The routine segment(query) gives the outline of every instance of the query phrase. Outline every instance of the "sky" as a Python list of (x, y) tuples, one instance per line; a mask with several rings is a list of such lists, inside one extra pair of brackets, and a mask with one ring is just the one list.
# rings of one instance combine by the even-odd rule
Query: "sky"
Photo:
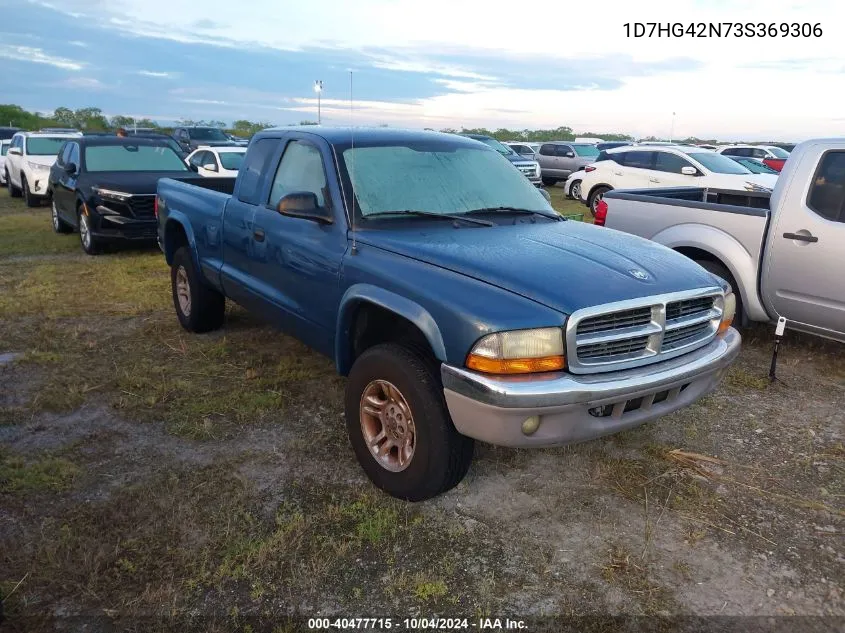
[[(256, 120), (282, 125), (317, 119), (315, 80), (322, 80), (321, 115), (322, 124), (531, 129), (570, 127), (577, 132), (617, 132), (643, 136), (796, 141), (811, 137), (842, 135), (845, 118), (842, 105), (845, 94), (845, 2), (834, 0), (681, 0), (574, 2), (531, 0), (516, 3), (473, 0), (193, 0), (0, 0), (0, 101), (43, 112), (60, 107), (99, 107), (106, 113), (150, 118), (166, 123), (181, 119)], [(625, 23), (818, 23), (821, 37), (734, 37), (708, 38), (628, 37)]]

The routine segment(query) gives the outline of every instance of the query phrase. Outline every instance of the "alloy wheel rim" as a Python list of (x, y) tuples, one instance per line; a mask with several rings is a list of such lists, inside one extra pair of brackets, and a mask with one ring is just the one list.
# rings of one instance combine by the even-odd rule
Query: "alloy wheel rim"
[(190, 284), (187, 273), (183, 265), (178, 267), (176, 274), (176, 291), (180, 309), (185, 317), (189, 317), (191, 310)]
[(59, 226), (59, 224), (57, 210), (55, 202), (53, 202), (52, 205), (52, 217), (53, 225), (55, 230), (58, 230)]
[(573, 198), (580, 198), (580, 183), (576, 182), (575, 184), (574, 182), (571, 188), (570, 193)]
[(80, 233), (82, 242), (86, 249), (90, 249), (91, 241), (90, 231), (87, 218), (85, 215), (81, 215), (80, 224)]
[(370, 382), (363, 391), (360, 403), (360, 421), (364, 440), (372, 455), (379, 465), (391, 472), (400, 472), (408, 468), (414, 456), (416, 443), (416, 430), (411, 410), (403, 394), (390, 382), (380, 379)]
[(595, 196), (594, 195), (593, 205), (592, 207), (593, 211), (597, 210), (598, 205), (599, 203), (603, 198), (603, 193), (600, 193)]

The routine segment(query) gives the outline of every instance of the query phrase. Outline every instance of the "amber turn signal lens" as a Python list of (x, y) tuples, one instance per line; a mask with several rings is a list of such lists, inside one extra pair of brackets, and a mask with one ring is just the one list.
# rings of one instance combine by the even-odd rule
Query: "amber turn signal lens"
[(725, 319), (720, 322), (718, 329), (718, 334), (722, 334), (726, 332), (730, 328), (732, 324), (732, 318), (730, 319)]
[(718, 327), (718, 334), (723, 334), (731, 327), (736, 311), (736, 296), (731, 292), (725, 296), (723, 312), (721, 321)]
[(563, 355), (533, 358), (511, 359), (492, 359), (470, 353), (465, 366), (476, 371), (492, 374), (519, 374), (555, 371), (565, 369), (565, 359)]

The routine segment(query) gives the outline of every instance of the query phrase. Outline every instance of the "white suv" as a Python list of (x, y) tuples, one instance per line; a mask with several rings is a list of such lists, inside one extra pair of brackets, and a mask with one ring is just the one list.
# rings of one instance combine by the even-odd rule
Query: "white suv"
[(628, 146), (602, 151), (594, 163), (585, 167), (580, 186), (579, 197), (590, 209), (593, 214), (604, 193), (612, 189), (640, 189), (664, 187), (705, 187), (729, 190), (764, 191), (773, 189), (777, 179), (776, 175), (754, 173), (727, 157), (712, 151), (692, 146)]
[(0, 142), (0, 185), (4, 186), (6, 185), (5, 168), (5, 157), (10, 146), (11, 140), (9, 139), (2, 139)]
[(79, 132), (43, 132), (18, 132), (11, 139), (10, 146), (5, 156), (4, 177), (11, 196), (18, 197), (23, 193), (26, 205), (30, 207), (38, 206), (42, 200), (48, 196), (48, 181), (50, 169), (57, 157), (60, 147), (70, 138), (76, 138), (83, 135)]

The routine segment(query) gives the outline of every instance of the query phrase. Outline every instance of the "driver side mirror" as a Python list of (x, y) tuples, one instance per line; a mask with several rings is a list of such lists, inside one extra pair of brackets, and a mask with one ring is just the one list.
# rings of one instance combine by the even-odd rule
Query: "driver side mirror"
[(575, 156), (574, 152), (566, 152), (565, 156), (569, 158), (574, 158)]
[(332, 216), (325, 207), (319, 206), (317, 196), (312, 192), (293, 192), (282, 197), (277, 206), (277, 210), (280, 214), (293, 217), (311, 220), (323, 224), (329, 224), (333, 222)]
[(203, 167), (206, 171), (218, 172), (218, 168), (216, 164), (214, 164), (208, 163), (210, 164), (204, 164)]
[(69, 175), (75, 175), (77, 172), (78, 167), (75, 163), (71, 162), (70, 162), (65, 165), (65, 172)]
[(20, 148), (16, 147), (12, 147), (8, 150), (7, 154), (12, 155), (21, 156), (22, 152)]
[(691, 176), (696, 176), (701, 175), (696, 168), (691, 166), (683, 166), (681, 169), (681, 174)]

